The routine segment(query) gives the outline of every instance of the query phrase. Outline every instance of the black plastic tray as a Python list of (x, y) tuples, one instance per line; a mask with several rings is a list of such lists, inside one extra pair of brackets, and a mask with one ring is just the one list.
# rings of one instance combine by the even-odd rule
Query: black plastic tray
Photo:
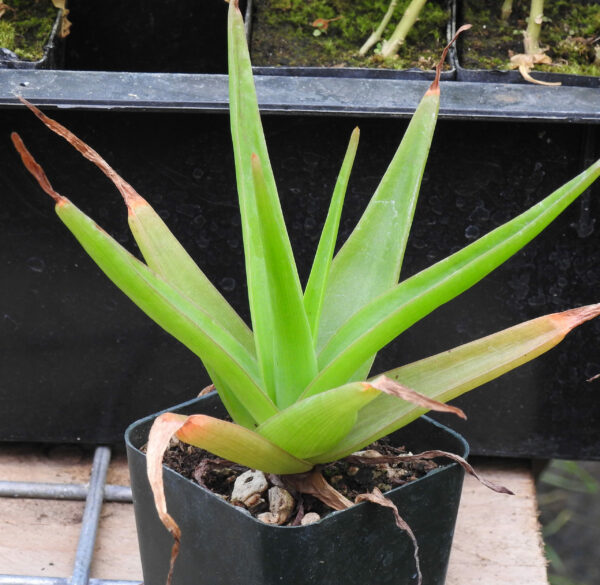
[[(102, 175), (39, 123), (31, 113), (20, 107), (0, 115), (0, 159), (5, 161), (0, 179), (4, 202), (0, 216), (0, 302), (4, 316), (0, 323), (0, 439), (118, 444), (129, 421), (195, 396), (209, 381), (198, 359), (154, 325), (108, 282), (55, 216), (51, 202), (23, 168), (8, 138), (10, 131), (18, 130), (56, 187), (134, 251), (121, 198)], [(240, 312), (248, 317), (228, 115), (177, 110), (148, 112), (69, 108), (51, 113), (104, 155), (140, 193), (162, 212), (171, 228)], [(579, 124), (512, 124), (443, 119), (436, 130), (403, 272), (405, 277), (467, 243), (477, 230), (483, 233), (538, 200), (581, 170), (585, 160), (599, 156), (598, 127)], [(466, 293), (409, 330), (380, 355), (375, 372), (415, 360), (543, 314), (598, 301), (598, 216), (600, 202), (597, 186), (517, 256)], [(597, 398), (599, 381), (584, 381), (600, 371), (595, 339), (600, 337), (599, 319), (581, 327), (550, 353), (463, 398), (461, 402), (469, 418), (466, 423), (448, 418), (445, 422), (464, 431), (476, 454), (534, 457), (600, 458), (600, 402)], [(361, 129), (361, 143), (350, 185), (341, 237), (345, 237), (372, 193), (408, 123), (396, 117), (267, 115), (264, 121), (271, 157), (302, 278), (306, 277), (337, 172), (350, 133), (357, 124)]]
[[(363, 79), (365, 80), (376, 79), (405, 80), (433, 80), (435, 76), (435, 70), (424, 70), (417, 68), (402, 70), (379, 68), (355, 67), (318, 67), (262, 66), (254, 66), (253, 70), (256, 75), (300, 77), (325, 77)], [(256, 0), (247, 0), (247, 7), (245, 13), (246, 32), (249, 40), (252, 38), (253, 6)], [(454, 0), (447, 0), (451, 16), (446, 27), (446, 36), (449, 41), (452, 37), (454, 27), (453, 16), (454, 12), (453, 7)], [(456, 79), (456, 72), (453, 62), (448, 55), (447, 62), (450, 68), (442, 72), (441, 79), (445, 81)]]
[[(525, 80), (518, 70), (482, 69), (465, 68), (461, 65), (460, 58), (462, 52), (469, 41), (467, 33), (457, 40), (457, 49), (450, 54), (456, 74), (457, 81), (464, 82), (470, 82), (504, 84), (522, 84), (533, 85)], [(566, 87), (600, 88), (600, 77), (568, 74), (538, 71), (533, 71), (531, 76), (540, 81), (555, 83), (560, 83)], [(462, 0), (454, 0), (453, 11), (456, 27), (465, 24), (462, 9)]]
[(9, 69), (23, 69), (27, 70), (36, 69), (61, 69), (64, 65), (64, 55), (65, 41), (59, 35), (62, 17), (62, 10), (59, 10), (50, 34), (45, 45), (42, 58), (36, 61), (29, 61), (7, 56), (6, 53), (0, 52), (0, 70)]

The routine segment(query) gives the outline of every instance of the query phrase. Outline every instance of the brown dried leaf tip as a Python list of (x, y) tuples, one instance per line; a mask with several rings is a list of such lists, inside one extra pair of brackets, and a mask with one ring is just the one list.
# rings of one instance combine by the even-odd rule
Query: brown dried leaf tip
[(41, 188), (54, 199), (57, 205), (64, 205), (68, 200), (55, 191), (41, 166), (37, 162), (25, 146), (21, 138), (16, 132), (11, 132), (11, 139), (15, 148), (20, 155), (24, 165), (27, 169), (38, 182)]
[(34, 113), (39, 120), (48, 128), (64, 139), (83, 156), (98, 167), (113, 183), (121, 194), (129, 210), (138, 205), (142, 205), (146, 204), (145, 200), (104, 160), (100, 154), (88, 145), (60, 123), (50, 118), (21, 96), (17, 98)]
[(445, 60), (446, 60), (447, 54), (450, 48), (454, 43), (460, 34), (472, 27), (472, 24), (465, 24), (458, 29), (453, 37), (443, 50), (441, 57), (436, 67), (436, 73), (435, 78), (433, 82), (426, 93), (426, 95), (431, 94), (439, 94), (439, 83), (441, 74)]

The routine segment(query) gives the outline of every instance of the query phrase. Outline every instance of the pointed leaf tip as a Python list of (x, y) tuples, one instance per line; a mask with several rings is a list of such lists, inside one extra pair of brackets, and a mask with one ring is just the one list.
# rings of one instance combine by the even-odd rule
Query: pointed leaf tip
[(594, 318), (600, 315), (600, 303), (588, 305), (569, 310), (556, 314), (558, 318), (565, 320), (566, 323), (570, 330), (585, 322)]
[(472, 24), (465, 24), (458, 29), (453, 37), (450, 41), (446, 46), (442, 52), (441, 58), (436, 66), (436, 73), (435, 78), (425, 95), (432, 94), (439, 94), (439, 83), (442, 70), (448, 52), (450, 48), (454, 43), (460, 34), (472, 27)]
[(83, 156), (98, 167), (113, 183), (122, 195), (127, 206), (130, 210), (137, 205), (143, 205), (148, 203), (102, 158), (98, 152), (97, 152), (60, 123), (48, 117), (40, 110), (21, 96), (17, 98), (39, 118), (45, 126), (52, 131), (63, 138)]
[(23, 163), (26, 168), (38, 182), (41, 188), (54, 199), (57, 205), (64, 205), (68, 200), (53, 189), (53, 188), (42, 167), (37, 162), (25, 146), (21, 138), (16, 132), (11, 132), (11, 139), (15, 148), (20, 155)]

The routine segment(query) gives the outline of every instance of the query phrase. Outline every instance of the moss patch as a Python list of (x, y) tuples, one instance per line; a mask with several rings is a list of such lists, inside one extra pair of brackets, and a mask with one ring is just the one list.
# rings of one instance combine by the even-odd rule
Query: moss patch
[[(545, 20), (542, 26), (540, 42), (542, 47), (548, 47), (546, 54), (552, 58), (553, 65), (537, 65), (534, 70), (581, 75), (600, 76), (600, 4), (595, 0), (546, 0), (544, 11)], [(509, 50), (519, 54), (523, 52), (523, 32), (526, 28), (529, 8), (530, 4), (529, 0), (513, 0), (513, 11), (507, 23), (500, 18), (500, 8), (502, 3), (498, 0), (463, 0), (463, 21), (474, 25), (467, 35), (462, 38), (460, 56), (461, 66), (469, 68), (500, 69), (509, 69)]]
[[(358, 56), (358, 50), (379, 24), (389, 5), (389, 0), (255, 0), (255, 10), (252, 23), (251, 53), (254, 64), (260, 66), (318, 66), (341, 67), (374, 67), (400, 69), (416, 67), (423, 69), (433, 69), (438, 60), (441, 50), (446, 45), (446, 26), (450, 16), (446, 0), (430, 0), (424, 7), (418, 20), (400, 50), (397, 58), (383, 59), (371, 50), (365, 57)], [(410, 0), (399, 0), (394, 15), (382, 38), (389, 38)], [(318, 19), (332, 19), (342, 17), (328, 23), (326, 31), (318, 36), (314, 35), (315, 27), (311, 24)]]
[(57, 14), (57, 10), (50, 0), (7, 0), (2, 2), (7, 7), (0, 19), (0, 47), (11, 50), (24, 60), (35, 61), (40, 60), (43, 56), (43, 49), (50, 35)]

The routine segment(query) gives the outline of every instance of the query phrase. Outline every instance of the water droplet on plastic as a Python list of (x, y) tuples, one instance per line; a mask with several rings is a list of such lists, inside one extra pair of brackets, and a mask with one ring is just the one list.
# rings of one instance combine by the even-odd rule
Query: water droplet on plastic
[(206, 218), (201, 214), (198, 215), (193, 218), (193, 224), (198, 227), (203, 227), (206, 223)]
[(36, 257), (30, 257), (27, 261), (27, 266), (31, 271), (40, 273), (45, 270), (45, 262), (43, 259)]
[(475, 208), (470, 214), (468, 219), (475, 222), (486, 221), (490, 218), (490, 212), (484, 206), (483, 202), (479, 202)]
[(235, 289), (236, 285), (236, 280), (230, 277), (224, 277), (220, 282), (220, 286), (223, 291), (227, 292), (231, 292)]
[(201, 213), (202, 209), (199, 205), (195, 204), (189, 204), (181, 203), (176, 206), (176, 211), (178, 214), (193, 218)]
[(315, 219), (312, 217), (307, 217), (304, 222), (304, 229), (305, 233), (309, 233), (313, 230), (314, 230), (317, 224)]
[(193, 179), (197, 180), (201, 179), (204, 175), (205, 174), (204, 170), (198, 167), (195, 167), (192, 172), (192, 175)]
[(465, 233), (465, 237), (468, 239), (474, 239), (478, 238), (480, 234), (480, 230), (478, 226), (474, 225), (471, 225), (466, 228)]
[(201, 234), (195, 238), (195, 242), (198, 247), (202, 249), (205, 249), (209, 247), (210, 241), (206, 236)]
[(532, 307), (537, 307), (545, 305), (547, 302), (546, 295), (540, 290), (539, 290), (537, 295), (533, 296), (528, 299), (528, 304)]

